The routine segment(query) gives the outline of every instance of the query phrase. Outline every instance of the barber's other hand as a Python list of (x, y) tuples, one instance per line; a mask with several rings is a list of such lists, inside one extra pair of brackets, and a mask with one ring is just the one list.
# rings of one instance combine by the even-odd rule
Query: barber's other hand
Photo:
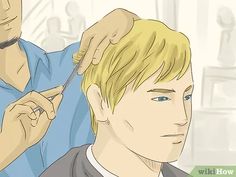
[[(4, 137), (6, 142), (5, 145), (9, 145), (9, 149), (23, 151), (35, 144), (44, 136), (52, 120), (55, 118), (57, 110), (62, 99), (62, 94), (61, 94), (63, 87), (61, 86), (43, 92), (39, 92), (33, 91), (29, 93), (20, 99), (13, 103), (8, 106), (5, 111), (3, 119), (2, 130), (1, 134), (2, 138)], [(44, 110), (41, 114), (40, 111), (35, 111), (35, 108), (37, 108), (40, 107)], [(55, 96), (53, 100), (51, 101), (47, 98)]]
[(74, 61), (76, 64), (84, 55), (84, 59), (81, 61), (80, 66), (78, 73), (81, 74), (86, 70), (91, 63), (96, 64), (98, 64), (100, 60), (102, 57), (103, 53), (110, 43), (114, 44), (116, 43), (123, 37), (132, 29), (134, 21), (140, 18), (135, 14), (124, 9), (119, 9), (114, 10), (108, 14), (99, 21), (85, 31), (82, 36), (80, 48), (78, 52), (73, 55)]

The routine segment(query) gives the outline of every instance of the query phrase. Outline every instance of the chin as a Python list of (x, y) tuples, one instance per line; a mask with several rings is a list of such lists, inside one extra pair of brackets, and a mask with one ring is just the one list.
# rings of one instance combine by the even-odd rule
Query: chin
[(9, 40), (16, 38), (20, 38), (21, 34), (21, 30), (20, 27), (18, 27), (12, 26), (9, 30), (3, 29), (0, 30), (0, 35), (1, 33), (0, 39), (0, 43), (7, 41), (11, 41)]
[(169, 154), (165, 160), (165, 162), (174, 162), (178, 160), (180, 156), (180, 154)]
[(152, 157), (152, 158), (149, 159), (157, 162), (174, 162), (178, 160), (180, 156), (180, 154), (166, 153), (168, 154), (162, 154), (162, 155), (155, 158)]
[(7, 37), (2, 36), (3, 38), (0, 37), (0, 48), (3, 49), (12, 45), (16, 43), (17, 41), (18, 43), (18, 41), (21, 36), (21, 32), (20, 32), (17, 30), (11, 29), (13, 30), (9, 32), (8, 35), (4, 35)]
[(173, 150), (168, 153), (167, 152), (165, 156), (162, 160), (162, 162), (174, 162), (178, 160), (181, 154), (181, 149), (175, 149)]
[(14, 30), (10, 32), (8, 36), (8, 40), (17, 39), (19, 39), (21, 36), (21, 31), (11, 29)]
[(174, 162), (178, 160), (180, 155), (181, 154), (177, 154), (169, 153), (170, 154), (166, 154), (166, 155), (161, 157), (161, 158), (156, 159), (156, 161), (163, 162)]
[[(178, 160), (180, 156), (182, 151), (182, 147), (170, 147), (168, 151), (168, 148), (166, 148), (159, 150), (161, 149), (154, 151), (144, 151), (141, 153), (135, 153), (142, 157), (156, 162), (174, 162)], [(136, 152), (138, 152), (137, 150)]]
[(17, 42), (18, 42), (19, 38), (20, 37), (14, 37), (10, 39), (8, 39), (2, 42), (0, 40), (0, 49), (3, 49), (13, 45)]

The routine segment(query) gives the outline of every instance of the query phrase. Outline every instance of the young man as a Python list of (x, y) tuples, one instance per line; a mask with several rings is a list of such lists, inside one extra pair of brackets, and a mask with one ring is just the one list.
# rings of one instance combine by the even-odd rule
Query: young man
[[(115, 43), (130, 30), (137, 16), (123, 9), (118, 9), (113, 11), (83, 33), (83, 37), (80, 45), (76, 43), (59, 52), (47, 53), (33, 44), (20, 38), (21, 36), (22, 10), (22, 4), (21, 0), (0, 0), (0, 177), (33, 177), (38, 175), (53, 162), (64, 154), (72, 147), (91, 142), (93, 142), (94, 136), (91, 131), (88, 115), (89, 111), (85, 97), (77, 89), (81, 81), (81, 76), (77, 76), (66, 90), (62, 101), (62, 87), (49, 90), (50, 89), (64, 84), (74, 67), (72, 60), (72, 54), (80, 49), (84, 58), (79, 73), (83, 72), (91, 62), (97, 64), (103, 52), (109, 43)], [(41, 115), (33, 110), (38, 106), (45, 110)], [(57, 112), (57, 108), (61, 102), (62, 111)], [(53, 100), (49, 100), (48, 97), (58, 95)], [(48, 90), (45, 92), (40, 92), (43, 90)], [(52, 121), (56, 115), (56, 120)], [(51, 127), (48, 129), (51, 123)]]
[(134, 23), (133, 29), (118, 43), (114, 45), (110, 45), (105, 52), (99, 64), (95, 66), (90, 66), (84, 74), (82, 85), (82, 89), (90, 103), (91, 117), (93, 130), (96, 135), (96, 139), (93, 145), (85, 145), (71, 150), (64, 156), (49, 167), (42, 175), (42, 177), (64, 176), (65, 177), (83, 177), (87, 176), (92, 177), (110, 176), (131, 177), (155, 177), (163, 175), (165, 177), (186, 177), (188, 174), (174, 167), (167, 162), (175, 162), (179, 157), (184, 146), (191, 118), (193, 82), (190, 57), (191, 58), (189, 43), (188, 38), (181, 33), (171, 30), (161, 22), (149, 20), (139, 20)]

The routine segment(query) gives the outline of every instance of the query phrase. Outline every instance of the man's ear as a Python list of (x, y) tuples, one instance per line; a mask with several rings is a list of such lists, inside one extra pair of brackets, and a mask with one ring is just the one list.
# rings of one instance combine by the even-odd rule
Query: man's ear
[(96, 84), (93, 84), (88, 88), (87, 93), (87, 97), (91, 107), (95, 115), (96, 120), (99, 122), (106, 122), (107, 120), (107, 113), (109, 108), (106, 101), (102, 98), (101, 90), (100, 89)]

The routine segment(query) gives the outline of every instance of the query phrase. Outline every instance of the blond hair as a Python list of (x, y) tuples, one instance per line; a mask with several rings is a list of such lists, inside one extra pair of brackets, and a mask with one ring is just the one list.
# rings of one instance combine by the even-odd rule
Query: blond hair
[[(95, 65), (90, 65), (84, 73), (82, 84), (82, 89), (86, 96), (87, 90), (91, 84), (95, 84), (100, 88), (103, 99), (107, 101), (113, 112), (115, 107), (124, 95), (126, 87), (132, 82), (134, 91), (146, 80), (159, 70), (162, 70), (156, 79), (156, 83), (162, 81), (164, 82), (169, 81), (177, 77), (177, 79), (181, 78), (187, 70), (190, 64), (191, 53), (188, 38), (183, 34), (170, 29), (166, 25), (161, 22), (153, 20), (136, 20), (131, 31), (116, 44), (110, 44), (105, 51), (99, 64)], [(90, 108), (92, 129), (96, 135), (97, 132), (97, 123), (92, 109)], [(75, 61), (78, 62), (74, 57)]]

